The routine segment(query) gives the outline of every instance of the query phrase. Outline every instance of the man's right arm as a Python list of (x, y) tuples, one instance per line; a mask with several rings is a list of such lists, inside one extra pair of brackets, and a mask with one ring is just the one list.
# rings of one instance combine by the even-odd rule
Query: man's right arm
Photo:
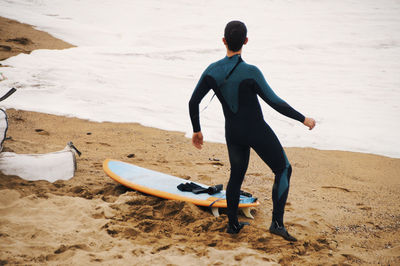
[(209, 84), (207, 81), (209, 77), (207, 75), (207, 68), (202, 75), (193, 93), (189, 102), (189, 111), (192, 125), (193, 129), (193, 132), (200, 132), (201, 130), (200, 124), (199, 109), (199, 105), (201, 101), (204, 97), (210, 90), (211, 88)]

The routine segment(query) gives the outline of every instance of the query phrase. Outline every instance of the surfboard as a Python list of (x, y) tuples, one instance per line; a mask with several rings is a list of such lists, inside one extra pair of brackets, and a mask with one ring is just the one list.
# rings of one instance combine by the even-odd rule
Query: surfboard
[[(199, 206), (203, 206), (211, 208), (213, 215), (217, 217), (219, 216), (219, 208), (226, 208), (227, 206), (225, 189), (213, 195), (205, 193), (199, 194), (195, 194), (191, 192), (180, 191), (177, 187), (179, 184), (186, 183), (188, 180), (141, 167), (128, 163), (116, 160), (106, 159), (103, 163), (103, 169), (107, 175), (117, 182), (125, 186), (140, 192), (162, 198), (190, 202)], [(240, 195), (239, 209), (241, 209), (246, 217), (254, 219), (250, 212), (251, 208), (260, 205), (256, 198)], [(209, 186), (196, 182), (192, 182), (203, 187), (207, 187)]]

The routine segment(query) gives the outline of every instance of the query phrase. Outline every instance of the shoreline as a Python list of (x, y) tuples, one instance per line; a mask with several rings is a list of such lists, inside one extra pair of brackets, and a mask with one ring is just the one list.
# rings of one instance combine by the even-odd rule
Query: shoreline
[[(239, 215), (240, 219), (252, 223), (236, 236), (225, 234), (227, 218), (223, 211), (221, 217), (214, 218), (209, 211), (187, 203), (158, 199), (123, 187), (106, 176), (102, 169), (102, 161), (108, 157), (209, 185), (222, 184), (226, 187), (230, 167), (225, 144), (206, 142), (201, 151), (196, 150), (184, 133), (161, 130), (132, 123), (95, 122), (74, 118), (8, 108), (9, 124), (8, 139), (4, 143), (4, 151), (28, 154), (53, 152), (63, 148), (71, 140), (83, 155), (77, 159), (78, 169), (73, 179), (51, 183), (44, 181), (27, 181), (17, 177), (0, 175), (0, 264), (28, 264), (58, 263), (73, 264), (104, 263), (134, 264), (140, 257), (140, 264), (232, 265), (237, 264), (368, 264), (396, 264), (400, 262), (400, 159), (365, 153), (307, 148), (284, 148), (293, 167), (293, 172), (285, 219), (289, 231), (300, 240), (295, 243), (290, 243), (266, 231), (270, 222), (272, 205), (271, 196), (274, 175), (253, 151), (243, 188), (258, 197), (261, 205), (252, 211), (255, 219), (249, 220)], [(18, 33), (16, 37), (1, 35), (3, 39), (19, 38), (30, 36), (17, 28), (9, 28), (10, 32)], [(43, 34), (32, 27), (28, 29), (39, 36)], [(12, 27), (19, 27), (19, 23), (11, 23)], [(4, 19), (0, 17), (0, 26)]]
[[(30, 54), (33, 50), (40, 49), (63, 49), (75, 47), (75, 46), (56, 38), (45, 32), (34, 29), (34, 27), (28, 24), (21, 23), (8, 18), (0, 17), (0, 61), (4, 60), (21, 53)], [(0, 68), (2, 65), (0, 62)]]

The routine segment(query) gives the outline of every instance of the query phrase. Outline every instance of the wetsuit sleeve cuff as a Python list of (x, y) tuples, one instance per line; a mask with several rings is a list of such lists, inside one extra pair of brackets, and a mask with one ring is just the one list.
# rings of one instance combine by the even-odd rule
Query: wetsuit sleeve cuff
[(303, 115), (302, 114), (299, 120), (299, 122), (304, 123), (305, 119), (305, 116)]
[(200, 126), (193, 126), (193, 133), (196, 133), (201, 131), (201, 130)]

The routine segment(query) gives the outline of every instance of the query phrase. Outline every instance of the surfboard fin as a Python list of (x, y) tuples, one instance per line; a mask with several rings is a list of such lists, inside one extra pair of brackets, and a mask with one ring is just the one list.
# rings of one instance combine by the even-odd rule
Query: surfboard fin
[(251, 213), (250, 211), (251, 209), (250, 207), (246, 207), (241, 209), (243, 210), (242, 211), (243, 213), (247, 218), (254, 219), (254, 218)]
[[(246, 208), (241, 208), (241, 209), (243, 213), (247, 218), (254, 219), (254, 218), (251, 213), (251, 207), (244, 207)], [(212, 213), (215, 217), (219, 217), (219, 209), (216, 207), (211, 207), (211, 211)]]
[(211, 207), (212, 214), (216, 217), (219, 217), (219, 211), (218, 207)]

